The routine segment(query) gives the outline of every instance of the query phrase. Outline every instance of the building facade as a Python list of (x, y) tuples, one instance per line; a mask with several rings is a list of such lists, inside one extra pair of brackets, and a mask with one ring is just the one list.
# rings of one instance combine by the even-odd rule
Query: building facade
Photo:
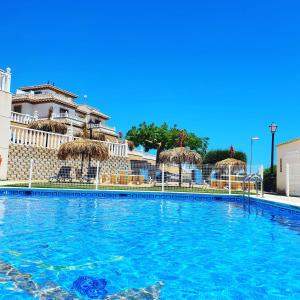
[(287, 195), (298, 196), (300, 195), (300, 138), (276, 145), (277, 151), (277, 189), (278, 193)]
[(69, 126), (74, 127), (74, 132), (79, 135), (81, 132), (83, 127), (90, 122), (97, 124), (97, 128), (93, 129), (102, 132), (108, 141), (116, 141), (118, 135), (115, 128), (105, 124), (111, 118), (97, 109), (86, 104), (80, 104), (76, 103), (77, 95), (55, 86), (52, 84), (42, 84), (40, 85), (30, 86), (19, 88), (13, 96), (12, 98), (11, 121), (20, 125), (25, 126), (34, 120), (41, 119), (51, 118), (64, 123)]

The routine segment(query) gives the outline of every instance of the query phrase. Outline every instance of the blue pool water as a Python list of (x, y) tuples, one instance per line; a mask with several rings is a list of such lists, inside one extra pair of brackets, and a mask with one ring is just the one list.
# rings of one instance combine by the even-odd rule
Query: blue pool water
[[(192, 299), (300, 299), (300, 214), (290, 210), (286, 210), (254, 202), (250, 204), (242, 199), (207, 198), (193, 199), (160, 199), (138, 198), (83, 197), (61, 196), (53, 197), (13, 195), (1, 195), (0, 203), (0, 299), (34, 299), (29, 289), (17, 283), (26, 274), (31, 274), (30, 279), (40, 286), (57, 286), (81, 299), (90, 299), (72, 288), (74, 282), (81, 276), (90, 276), (107, 280), (106, 291), (110, 294), (115, 294), (130, 288), (141, 288), (154, 285), (160, 281), (164, 282), (160, 298), (164, 300)], [(7, 275), (1, 269), (1, 264), (12, 267), (14, 271)], [(67, 295), (65, 299), (74, 299)]]

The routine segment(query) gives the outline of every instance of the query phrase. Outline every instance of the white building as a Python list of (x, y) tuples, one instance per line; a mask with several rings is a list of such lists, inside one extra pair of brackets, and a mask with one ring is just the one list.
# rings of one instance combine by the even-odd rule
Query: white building
[(296, 196), (300, 196), (300, 138), (292, 140), (277, 145), (277, 191), (282, 194), (286, 194)]
[(8, 67), (5, 71), (0, 69), (0, 180), (5, 180), (7, 175), (8, 157), (9, 145), (10, 123), (10, 117), (11, 105), (12, 97), (10, 92), (11, 74), (10, 70)]
[(35, 119), (43, 119), (49, 117), (49, 111), (52, 111), (52, 118), (73, 126), (80, 131), (83, 126), (91, 120), (98, 125), (97, 130), (99, 130), (106, 135), (107, 139), (114, 141), (118, 135), (115, 128), (106, 125), (106, 121), (110, 119), (110, 117), (93, 107), (83, 104), (79, 104), (74, 101), (78, 98), (78, 96), (68, 91), (62, 89), (51, 84), (43, 84), (39, 85), (23, 87), (18, 89), (12, 99), (12, 107), (11, 120), (12, 122), (26, 125)]

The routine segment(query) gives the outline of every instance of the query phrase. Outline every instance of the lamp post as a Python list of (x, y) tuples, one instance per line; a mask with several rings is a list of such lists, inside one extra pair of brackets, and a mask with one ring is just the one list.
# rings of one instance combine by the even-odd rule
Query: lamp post
[(252, 167), (253, 151), (253, 142), (260, 139), (258, 138), (260, 137), (251, 137), (251, 145), (250, 160), (250, 176), (252, 173)]
[[(94, 128), (98, 128), (99, 126), (100, 125), (94, 122), (96, 121), (94, 121), (91, 119), (90, 119), (87, 125), (88, 125), (87, 128), (89, 130), (90, 136), (90, 140), (94, 139), (93, 138), (93, 130)], [(91, 159), (89, 155), (88, 168), (90, 168), (90, 165)]]
[(269, 126), (270, 131), (272, 135), (271, 153), (271, 167), (270, 169), (272, 175), (274, 172), (274, 146), (275, 134), (278, 127), (273, 121)]

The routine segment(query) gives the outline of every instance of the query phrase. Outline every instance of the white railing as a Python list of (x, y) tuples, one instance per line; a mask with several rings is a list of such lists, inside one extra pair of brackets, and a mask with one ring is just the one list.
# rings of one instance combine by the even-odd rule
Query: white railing
[(28, 114), (23, 114), (15, 112), (12, 111), (11, 114), (11, 119), (10, 119), (12, 122), (24, 124), (28, 124), (35, 120), (35, 117), (32, 116)]
[(60, 120), (63, 122), (66, 122), (70, 124), (79, 126), (83, 126), (84, 123), (86, 123), (86, 119), (85, 118), (81, 118), (75, 115), (76, 116), (69, 115), (68, 112), (66, 112), (64, 113), (54, 114), (52, 115), (53, 119)]
[[(59, 149), (60, 145), (66, 142), (76, 139), (76, 138), (68, 135), (64, 135), (53, 133), (36, 130), (22, 127), (15, 126), (11, 126), (10, 131), (10, 142), (13, 144), (27, 145), (28, 146), (39, 147), (51, 149)], [(128, 157), (128, 147), (127, 143), (116, 143), (103, 141), (100, 143), (104, 143), (108, 146), (109, 154), (111, 156)]]
[(46, 148), (51, 149), (58, 149), (60, 145), (70, 140), (70, 136), (64, 135), (42, 131), (26, 128), (14, 126), (11, 126), (10, 142), (13, 144), (18, 144), (30, 146)]
[(98, 127), (101, 131), (102, 132), (115, 135), (117, 136), (116, 129), (117, 128), (105, 125), (100, 124)]

